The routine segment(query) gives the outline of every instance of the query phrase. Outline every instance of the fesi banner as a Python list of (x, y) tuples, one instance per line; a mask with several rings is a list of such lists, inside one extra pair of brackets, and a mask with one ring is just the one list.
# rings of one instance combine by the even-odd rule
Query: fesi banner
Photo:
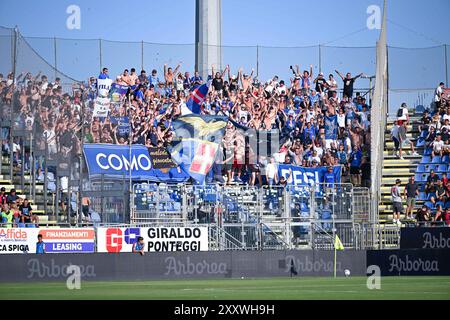
[[(319, 186), (319, 184), (324, 182), (324, 176), (327, 171), (327, 167), (319, 167), (315, 168), (296, 166), (292, 165), (278, 164), (278, 173), (280, 177), (283, 176), (286, 178), (290, 175), (290, 170), (292, 170), (292, 174), (291, 178), (288, 182), (288, 184), (300, 186), (310, 186), (315, 185)], [(334, 183), (341, 183), (341, 166), (333, 166)]]
[(131, 145), (131, 158), (130, 155), (130, 147), (110, 144), (84, 144), (84, 153), (90, 176), (104, 175), (112, 178), (129, 179), (130, 169), (132, 179), (137, 180), (148, 180), (154, 182), (165, 182), (174, 183), (186, 181), (190, 177), (178, 168), (172, 168), (167, 171), (162, 171), (153, 167), (151, 157), (148, 148), (142, 145)]
[(208, 251), (208, 231), (207, 227), (166, 227), (148, 228), (131, 227), (127, 228), (97, 228), (97, 252), (104, 252), (114, 253), (123, 252), (131, 252), (134, 244), (139, 236), (143, 237), (144, 241), (144, 251), (149, 252), (163, 252), (186, 251)]
[(87, 253), (94, 252), (95, 248), (94, 241), (95, 233), (93, 228), (60, 228), (56, 229), (50, 228), (0, 228), (0, 253), (4, 254), (13, 253), (35, 253), (37, 238), (40, 233), (43, 237), (43, 240), (46, 253)]

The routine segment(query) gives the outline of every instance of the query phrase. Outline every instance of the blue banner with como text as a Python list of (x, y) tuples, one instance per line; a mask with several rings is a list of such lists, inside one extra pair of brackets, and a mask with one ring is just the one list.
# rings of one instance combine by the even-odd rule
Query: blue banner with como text
[(158, 169), (154, 169), (152, 159), (149, 153), (148, 148), (142, 145), (136, 145), (128, 146), (124, 145), (102, 144), (84, 144), (84, 154), (90, 177), (98, 177), (102, 175), (109, 178), (122, 179), (129, 179), (131, 174), (132, 180), (139, 180), (155, 182), (177, 183), (187, 181), (190, 177), (179, 168)]

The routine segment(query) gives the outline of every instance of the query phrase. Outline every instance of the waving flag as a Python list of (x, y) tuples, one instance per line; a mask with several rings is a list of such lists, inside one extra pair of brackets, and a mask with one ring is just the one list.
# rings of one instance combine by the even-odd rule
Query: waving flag
[(200, 115), (191, 114), (180, 117), (172, 123), (177, 137), (169, 148), (172, 159), (179, 165), (181, 169), (199, 183), (203, 183), (214, 162), (228, 121), (227, 117)]
[(205, 99), (207, 95), (209, 88), (211, 82), (209, 80), (207, 83), (202, 85), (198, 87), (192, 91), (188, 100), (186, 103), (186, 105), (191, 112), (195, 114), (200, 114), (201, 108), (201, 106)]
[(338, 127), (337, 116), (335, 115), (331, 116), (325, 116), (325, 139), (330, 139), (335, 140), (337, 139), (338, 131)]

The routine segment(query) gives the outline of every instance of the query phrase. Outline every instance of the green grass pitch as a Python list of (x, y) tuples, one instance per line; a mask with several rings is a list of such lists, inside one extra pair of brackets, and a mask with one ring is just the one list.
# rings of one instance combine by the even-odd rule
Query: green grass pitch
[(361, 277), (337, 278), (313, 277), (238, 279), (204, 280), (179, 280), (135, 281), (130, 282), (120, 281), (102, 282), (88, 281), (82, 281), (80, 290), (68, 290), (65, 282), (39, 283), (5, 283), (0, 286), (0, 299), (98, 299), (154, 299), (167, 300), (171, 299), (182, 300), (210, 300), (247, 299), (252, 300), (265, 299), (269, 300), (316, 299), (443, 299), (450, 300), (450, 277), (381, 277), (381, 290), (369, 290), (366, 285), (367, 277)]

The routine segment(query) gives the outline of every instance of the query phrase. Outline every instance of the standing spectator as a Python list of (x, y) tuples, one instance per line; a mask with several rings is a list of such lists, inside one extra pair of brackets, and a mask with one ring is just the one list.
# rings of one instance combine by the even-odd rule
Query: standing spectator
[(397, 112), (397, 121), (399, 121), (399, 125), (402, 125), (403, 122), (409, 123), (409, 112), (406, 103), (402, 103), (400, 107)]
[(361, 170), (360, 168), (362, 160), (362, 151), (356, 146), (355, 145), (349, 159), (350, 161), (350, 175), (351, 181), (354, 186), (360, 186), (361, 184)]
[(361, 171), (362, 187), (365, 187), (370, 188), (371, 182), (371, 167), (369, 157), (365, 156), (362, 158)]
[(44, 254), (46, 253), (45, 248), (45, 243), (43, 242), (43, 238), (42, 234), (39, 234), (38, 237), (38, 242), (36, 244), (36, 254)]
[(6, 204), (7, 202), (7, 195), (5, 193), (5, 187), (1, 187), (0, 192), (0, 205)]
[(270, 162), (266, 167), (266, 175), (268, 183), (269, 187), (278, 183), (278, 170), (277, 166), (273, 157), (270, 158)]
[(325, 172), (323, 179), (323, 181), (325, 185), (325, 193), (328, 194), (332, 193), (333, 190), (335, 186), (336, 181), (335, 176), (333, 170), (333, 166), (328, 166), (327, 171), (328, 172)]
[(110, 79), (109, 75), (108, 74), (108, 68), (103, 68), (102, 71), (98, 77), (98, 79)]
[(327, 80), (328, 96), (329, 100), (331, 98), (336, 99), (339, 104), (339, 99), (337, 96), (337, 91), (338, 87), (337, 82), (334, 78), (333, 74), (329, 74), (329, 79)]
[(149, 84), (152, 85), (154, 86), (152, 87), (157, 87), (160, 82), (159, 77), (157, 75), (157, 70), (155, 69), (153, 69), (150, 76), (148, 78)]
[(391, 139), (393, 140), (394, 144), (394, 156), (395, 154), (398, 158), (399, 157), (399, 153), (398, 152), (400, 148), (400, 144), (399, 129), (398, 121), (394, 121), (393, 127), (392, 127), (390, 135), (391, 135)]
[(401, 160), (405, 160), (404, 159), (402, 155), (403, 147), (407, 144), (409, 144), (411, 148), (411, 154), (417, 156), (419, 155), (415, 150), (413, 142), (407, 138), (406, 133), (407, 129), (406, 128), (406, 122), (402, 122), (402, 123), (399, 128), (399, 132), (398, 134), (400, 141), (399, 140), (400, 145), (399, 152), (399, 157)]
[(399, 225), (401, 225), (400, 218), (400, 214), (403, 214), (403, 210), (402, 199), (399, 187), (401, 183), (401, 179), (396, 179), (395, 184), (391, 189), (391, 194), (393, 205), (393, 223)]
[(355, 80), (362, 76), (364, 74), (362, 73), (360, 74), (355, 77), (352, 78), (350, 72), (347, 73), (345, 79), (344, 76), (337, 70), (334, 71), (341, 77), (341, 78), (344, 83), (343, 93), (344, 97), (351, 99), (353, 95), (353, 87)]
[(409, 178), (409, 182), (405, 185), (404, 192), (404, 198), (406, 198), (406, 206), (407, 204), (405, 218), (408, 219), (408, 218), (412, 218), (413, 211), (415, 204), (416, 200), (416, 196), (419, 195), (419, 192), (417, 183), (415, 183), (415, 177), (413, 176)]
[(444, 82), (440, 82), (439, 86), (436, 88), (434, 96), (434, 111), (438, 111), (442, 93), (444, 92), (445, 85)]

